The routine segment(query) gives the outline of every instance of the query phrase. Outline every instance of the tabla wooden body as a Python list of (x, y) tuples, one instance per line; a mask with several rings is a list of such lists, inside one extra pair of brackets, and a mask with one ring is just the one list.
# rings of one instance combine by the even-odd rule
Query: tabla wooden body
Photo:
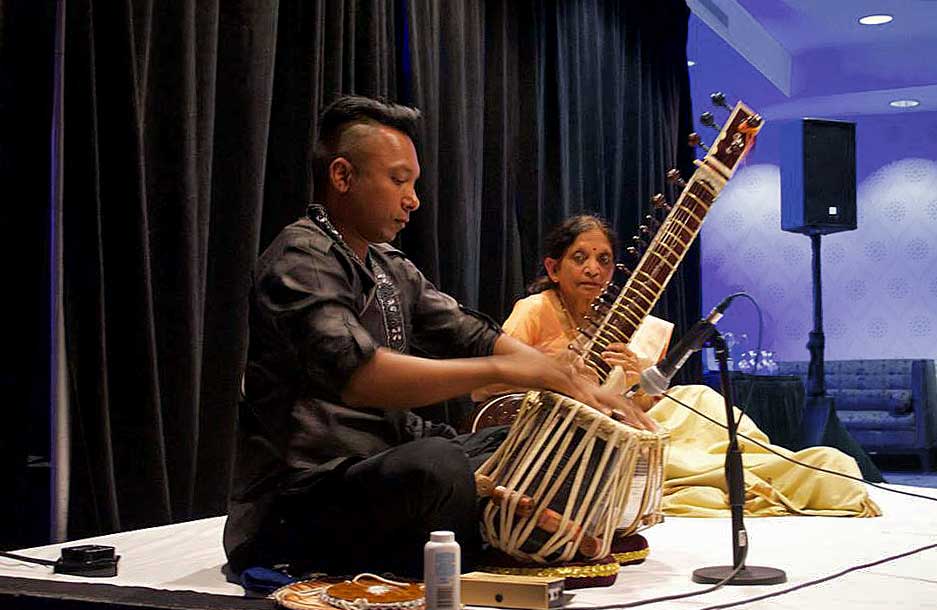
[(608, 555), (614, 534), (628, 534), (661, 521), (663, 470), (669, 439), (667, 432), (648, 432), (625, 425), (576, 400), (550, 392), (528, 392), (524, 397), (504, 443), (477, 471), (475, 479), (487, 481), (499, 490), (484, 509), (482, 528), (486, 540), (494, 547), (520, 559), (546, 563), (571, 560), (576, 556), (596, 558)]

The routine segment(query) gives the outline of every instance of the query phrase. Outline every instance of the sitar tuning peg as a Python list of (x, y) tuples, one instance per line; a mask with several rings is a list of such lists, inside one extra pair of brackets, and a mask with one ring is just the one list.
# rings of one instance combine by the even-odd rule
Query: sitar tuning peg
[(714, 129), (718, 130), (715, 119), (712, 113), (707, 111), (702, 113), (699, 118), (700, 122), (705, 126)]
[(609, 310), (610, 304), (596, 297), (589, 306), (590, 313), (587, 317), (589, 318), (589, 322), (594, 325), (599, 325), (592, 316), (593, 313), (600, 317), (604, 317), (605, 313)]
[(653, 207), (660, 212), (667, 214), (671, 209), (671, 207), (662, 194), (658, 193), (651, 198), (650, 202)]
[(678, 169), (672, 168), (666, 172), (666, 177), (668, 181), (682, 189), (686, 187), (686, 183), (682, 178)]
[(638, 235), (632, 236), (632, 240), (638, 250), (643, 253), (647, 246), (647, 243)]
[[(615, 266), (615, 271), (618, 275), (617, 277), (626, 281), (630, 277), (632, 273), (632, 269), (625, 265), (621, 263), (617, 263)], [(617, 298), (619, 292), (611, 292), (607, 285), (604, 290), (613, 300)]]
[(655, 233), (660, 226), (660, 223), (652, 214), (647, 214), (644, 219), (646, 222)]
[(725, 94), (722, 92), (715, 92), (710, 95), (711, 102), (716, 106), (730, 109), (730, 106), (727, 104)]
[(652, 237), (654, 233), (648, 225), (643, 224), (639, 226), (639, 230), (641, 234), (650, 238)]
[(626, 248), (626, 252), (631, 256), (636, 259), (640, 257), (641, 253), (636, 247), (630, 246)]
[(688, 135), (688, 142), (689, 146), (694, 147), (699, 147), (703, 149), (708, 152), (709, 148), (702, 140), (697, 132), (694, 132)]

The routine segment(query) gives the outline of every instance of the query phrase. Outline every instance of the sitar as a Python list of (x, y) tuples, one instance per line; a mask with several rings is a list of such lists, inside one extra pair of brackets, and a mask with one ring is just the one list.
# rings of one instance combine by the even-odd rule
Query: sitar
[[(586, 326), (577, 329), (577, 335), (569, 347), (581, 364), (591, 370), (601, 384), (623, 390), (620, 370), (604, 361), (601, 356), (611, 342), (629, 344), (635, 332), (657, 302), (701, 229), (704, 219), (716, 199), (754, 144), (756, 136), (763, 125), (763, 118), (743, 103), (737, 102), (712, 144), (707, 148), (695, 132), (688, 137), (690, 145), (705, 148), (705, 157), (694, 161), (696, 168), (689, 180), (684, 182), (675, 169), (668, 172), (668, 178), (683, 189), (673, 206), (669, 206), (660, 194), (651, 199), (654, 205), (668, 212), (621, 288), (608, 288), (593, 301)], [(476, 409), (472, 422), (472, 431), (489, 426), (510, 423), (516, 414), (525, 393), (513, 393), (494, 397)], [(715, 126), (714, 118), (707, 111), (700, 119), (704, 125)], [(713, 102), (727, 108), (723, 94), (712, 94)]]

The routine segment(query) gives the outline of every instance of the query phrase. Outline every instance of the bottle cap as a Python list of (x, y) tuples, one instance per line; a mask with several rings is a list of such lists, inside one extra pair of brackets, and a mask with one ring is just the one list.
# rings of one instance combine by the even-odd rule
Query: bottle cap
[(455, 539), (453, 531), (433, 531), (430, 535), (430, 542), (454, 542)]

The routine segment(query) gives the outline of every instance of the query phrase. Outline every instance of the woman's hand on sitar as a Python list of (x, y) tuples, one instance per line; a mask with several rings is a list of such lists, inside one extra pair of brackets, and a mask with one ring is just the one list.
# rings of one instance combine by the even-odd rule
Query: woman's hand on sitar
[(602, 359), (613, 366), (619, 366), (626, 372), (632, 372), (640, 374), (644, 370), (654, 364), (652, 360), (640, 357), (631, 350), (623, 343), (610, 343), (601, 354)]
[[(624, 388), (630, 388), (640, 382), (640, 374), (645, 370), (655, 364), (653, 360), (639, 356), (622, 343), (610, 343), (601, 355), (604, 360), (611, 365), (621, 367), (624, 374)], [(649, 396), (640, 391), (630, 398), (637, 405), (646, 412), (656, 404), (658, 397)]]

